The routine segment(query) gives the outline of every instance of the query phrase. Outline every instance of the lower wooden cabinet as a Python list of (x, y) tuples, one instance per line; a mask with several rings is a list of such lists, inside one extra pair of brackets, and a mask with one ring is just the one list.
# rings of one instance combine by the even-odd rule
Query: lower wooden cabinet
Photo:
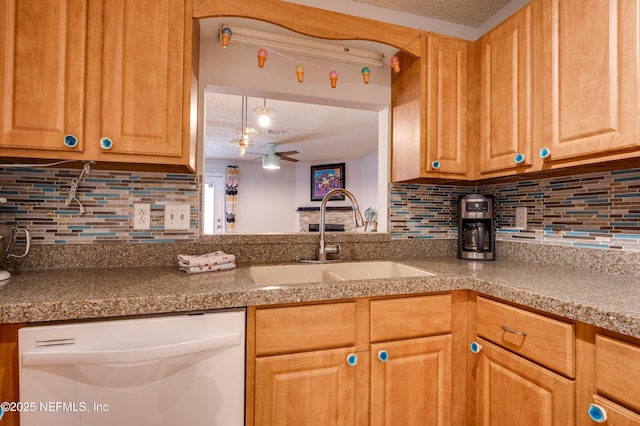
[(473, 414), (478, 426), (524, 425), (555, 426), (575, 425), (576, 385), (575, 379), (576, 335), (574, 324), (483, 297), (477, 297), (475, 301), (475, 320), (473, 325), (477, 337), (471, 348), (472, 355), (471, 364), (475, 363), (476, 409)]
[(431, 425), (451, 425), (452, 336), (446, 335), (372, 344), (370, 353), (371, 377), (370, 386), (371, 416), (370, 425), (375, 426), (401, 425), (406, 426)]
[(453, 372), (452, 299), (450, 294), (376, 299), (365, 298), (332, 303), (260, 308), (249, 308), (247, 336), (247, 425), (316, 426), (385, 425), (419, 426), (426, 425), (443, 426), (452, 425), (452, 382)]
[(477, 426), (530, 425), (566, 426), (575, 424), (575, 382), (550, 371), (538, 365), (482, 339), (478, 339), (483, 348), (477, 355), (476, 393), (477, 397)]
[(367, 354), (357, 355), (354, 348), (343, 348), (257, 358), (255, 362), (256, 404), (255, 408), (256, 424), (265, 426), (278, 425), (320, 425), (333, 426), (366, 424), (362, 418), (366, 402), (366, 389), (368, 366)]
[[(18, 330), (26, 324), (0, 324), (0, 377), (1, 401), (8, 402), (19, 402), (18, 371), (19, 354), (18, 353)], [(0, 423), (4, 426), (10, 426), (19, 425), (19, 413), (16, 411), (5, 412)]]
[(592, 424), (597, 424), (594, 418), (602, 420), (602, 424), (610, 426), (640, 426), (640, 345), (636, 340), (619, 338), (595, 332), (594, 338), (587, 343), (593, 348), (592, 362), (587, 362), (584, 375), (589, 377), (586, 388), (589, 393), (578, 408), (578, 415)]

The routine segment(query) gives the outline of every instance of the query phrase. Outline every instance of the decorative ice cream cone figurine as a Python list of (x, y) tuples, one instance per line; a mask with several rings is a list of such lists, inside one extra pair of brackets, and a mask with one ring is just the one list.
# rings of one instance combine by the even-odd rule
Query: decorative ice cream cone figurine
[(258, 58), (258, 65), (261, 69), (263, 67), (267, 58), (267, 51), (264, 49), (259, 49), (258, 52), (257, 56)]
[(302, 83), (304, 79), (304, 69), (302, 65), (301, 64), (297, 64), (295, 68), (295, 72), (297, 76), (297, 79), (299, 83)]
[(220, 38), (222, 46), (225, 48), (227, 47), (230, 40), (232, 36), (232, 32), (230, 28), (229, 27), (225, 27), (221, 29)]
[(330, 74), (329, 72), (329, 76), (331, 83), (331, 88), (336, 88), (338, 78), (338, 74), (336, 70), (331, 70)]
[(368, 67), (364, 67), (361, 71), (363, 79), (365, 84), (369, 84), (370, 70)]
[(392, 56), (390, 59), (390, 63), (393, 68), (394, 72), (397, 73), (400, 71), (399, 58), (396, 56)]

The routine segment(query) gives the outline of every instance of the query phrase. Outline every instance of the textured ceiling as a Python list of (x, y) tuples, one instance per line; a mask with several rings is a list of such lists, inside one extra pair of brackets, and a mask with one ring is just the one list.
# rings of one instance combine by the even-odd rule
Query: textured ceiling
[[(205, 156), (209, 159), (257, 160), (266, 153), (266, 144), (273, 143), (277, 145), (276, 152), (295, 150), (300, 153), (291, 156), (303, 162), (331, 161), (338, 159), (358, 158), (376, 151), (378, 146), (378, 113), (374, 111), (354, 109), (332, 106), (308, 104), (297, 102), (249, 97), (247, 103), (247, 126), (257, 129), (258, 133), (253, 139), (256, 146), (247, 149), (247, 154), (241, 158), (239, 149), (228, 142), (238, 137), (236, 129), (241, 128), (242, 116), (242, 99), (240, 95), (206, 92)], [(264, 105), (275, 108), (277, 112), (269, 128), (260, 128), (253, 107)]]
[(353, 1), (391, 9), (435, 19), (477, 28), (489, 18), (507, 4), (511, 0), (355, 0)]

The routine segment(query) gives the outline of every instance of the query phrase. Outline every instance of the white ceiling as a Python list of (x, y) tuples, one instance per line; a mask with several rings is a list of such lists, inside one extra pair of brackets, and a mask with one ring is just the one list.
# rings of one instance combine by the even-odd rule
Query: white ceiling
[[(265, 151), (266, 143), (277, 143), (277, 152), (295, 150), (300, 153), (292, 156), (304, 162), (318, 162), (361, 157), (377, 150), (378, 142), (378, 112), (284, 100), (267, 99), (267, 105), (276, 108), (277, 114), (270, 129), (260, 129), (255, 120), (254, 107), (263, 104), (264, 98), (249, 97), (247, 118), (250, 126), (256, 128), (260, 133), (254, 137), (255, 146), (248, 150), (246, 157), (240, 157), (238, 148), (231, 145), (228, 141), (237, 137), (236, 129), (241, 128), (242, 112), (242, 97), (237, 93), (219, 93), (219, 88), (208, 89), (206, 95), (205, 157), (211, 159), (258, 160)], [(351, 0), (360, 3), (364, 3), (467, 26), (477, 27), (506, 5), (511, 0)], [(241, 20), (242, 27), (287, 34), (282, 28), (259, 21)], [(202, 40), (211, 40), (218, 31), (220, 20), (211, 19), (202, 21)], [(381, 52), (388, 56), (393, 53), (393, 48), (382, 51), (380, 43), (354, 42), (337, 42), (343, 45)]]
[(240, 157), (239, 149), (228, 142), (238, 137), (237, 129), (241, 128), (242, 116), (242, 97), (238, 95), (206, 92), (206, 103), (207, 126), (206, 135), (206, 157), (212, 159), (238, 159), (252, 160), (259, 159), (266, 151), (265, 144), (274, 142), (277, 146), (276, 152), (296, 150), (300, 152), (292, 157), (304, 162), (327, 161), (362, 157), (377, 150), (378, 132), (377, 120), (378, 112), (333, 106), (319, 105), (281, 100), (268, 99), (265, 105), (276, 109), (276, 113), (269, 128), (265, 129), (258, 125), (253, 108), (264, 105), (264, 98), (247, 97), (247, 125), (257, 130), (258, 134), (253, 138), (255, 146), (247, 149), (246, 157)]

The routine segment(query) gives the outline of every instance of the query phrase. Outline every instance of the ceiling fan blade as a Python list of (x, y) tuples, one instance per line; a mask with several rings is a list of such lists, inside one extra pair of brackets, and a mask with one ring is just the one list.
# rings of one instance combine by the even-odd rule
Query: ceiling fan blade
[(281, 160), (293, 162), (297, 162), (300, 160), (293, 158), (283, 155), (280, 155)]
[(281, 156), (281, 157), (284, 156), (299, 154), (299, 151), (293, 150), (292, 151), (288, 151), (276, 152), (276, 155)]

